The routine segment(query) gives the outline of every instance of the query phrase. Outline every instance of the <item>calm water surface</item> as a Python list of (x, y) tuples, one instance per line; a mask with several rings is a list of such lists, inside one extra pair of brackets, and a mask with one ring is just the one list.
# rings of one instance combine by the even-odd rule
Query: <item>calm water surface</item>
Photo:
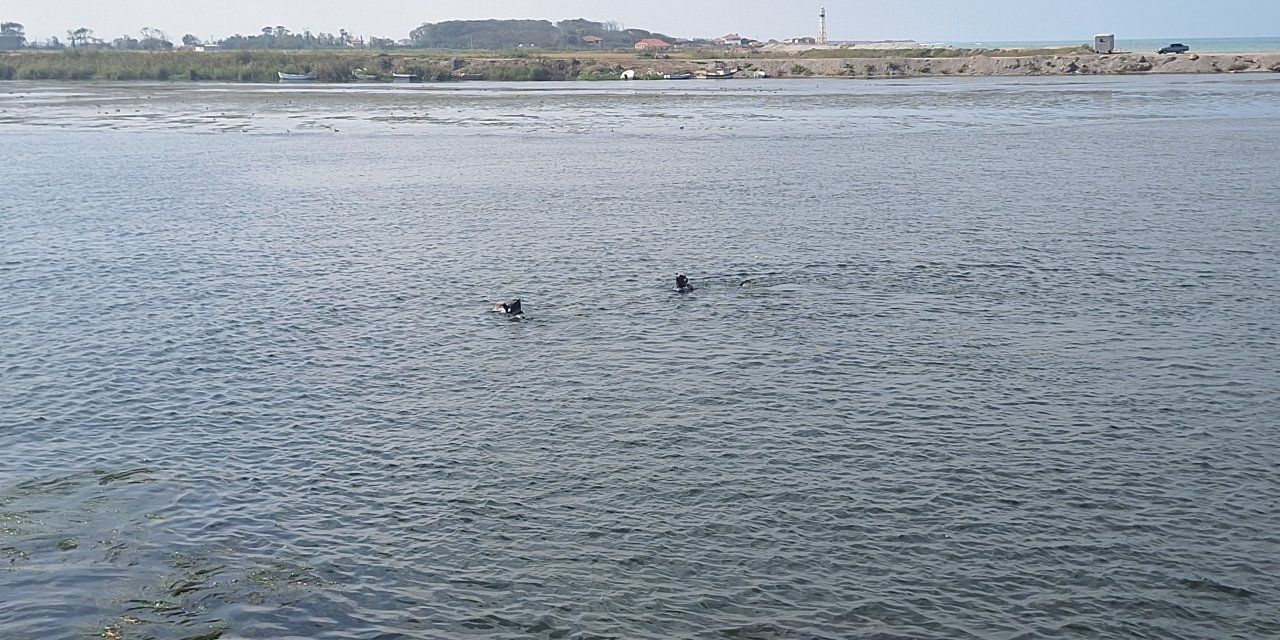
[[(1280, 636), (1279, 231), (1280, 75), (1207, 77), (404, 87), (271, 87), (2, 83), (0, 128), (5, 156), (0, 204), (0, 636), (6, 639), (371, 638), (1259, 638)], [(528, 318), (513, 323), (488, 312), (494, 299), (520, 296)], [(701, 287), (689, 296), (670, 291), (677, 269)]]

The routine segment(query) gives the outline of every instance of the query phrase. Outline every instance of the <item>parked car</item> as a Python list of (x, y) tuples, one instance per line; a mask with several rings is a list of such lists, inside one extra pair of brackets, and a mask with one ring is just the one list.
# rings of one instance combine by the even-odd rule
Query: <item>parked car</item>
[(1181, 43), (1173, 43), (1161, 48), (1157, 52), (1158, 54), (1177, 53), (1184, 53), (1190, 50), (1190, 47)]

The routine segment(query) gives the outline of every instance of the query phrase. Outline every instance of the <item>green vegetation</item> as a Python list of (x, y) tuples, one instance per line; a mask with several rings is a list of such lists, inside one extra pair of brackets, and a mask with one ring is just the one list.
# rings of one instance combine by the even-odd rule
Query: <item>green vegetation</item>
[(429, 49), (505, 49), (516, 48), (569, 49), (597, 48), (604, 49), (630, 49), (637, 41), (647, 38), (660, 38), (671, 42), (670, 37), (640, 29), (623, 29), (616, 23), (574, 19), (555, 23), (545, 20), (459, 20), (423, 24), (409, 33), (414, 47)]
[(67, 50), (59, 52), (24, 51), (0, 55), (0, 80), (113, 80), (252, 82), (278, 82), (277, 73), (314, 73), (320, 82), (346, 82), (354, 80), (357, 70), (386, 79), (393, 73), (415, 74), (423, 81), (439, 82), (455, 79), (455, 71), (498, 81), (525, 81), (566, 80), (579, 77), (583, 63), (576, 59), (545, 59), (539, 56), (467, 60), (436, 52), (424, 52), (402, 55), (365, 51), (320, 51), (298, 52), (270, 51), (170, 52), (96, 51)]
[(514, 66), (490, 64), (467, 66), (467, 72), (481, 75), (484, 80), (499, 81), (543, 81), (555, 79), (555, 74), (547, 67), (539, 64)]
[(68, 50), (57, 52), (25, 51), (0, 55), (0, 79), (15, 80), (140, 80), (163, 81), (182, 80), (232, 82), (278, 82), (277, 72), (296, 73), (315, 73), (320, 81), (339, 82), (351, 80), (354, 69), (364, 68), (373, 73), (417, 73), (425, 79), (437, 79), (442, 74), (446, 79), (451, 69), (439, 57), (395, 58), (374, 52), (357, 51), (309, 52), (242, 51), (207, 53), (188, 51), (154, 52), (136, 51), (87, 51)]
[[(216, 42), (223, 49), (250, 50), (262, 50), (345, 49), (358, 41), (344, 29), (337, 35), (329, 33), (312, 34), (308, 29), (300, 33), (294, 33), (284, 26), (263, 27), (260, 34), (245, 36), (237, 34)], [(190, 35), (183, 38), (184, 44), (191, 45), (198, 43), (198, 39)], [(376, 38), (380, 45), (390, 41)]]

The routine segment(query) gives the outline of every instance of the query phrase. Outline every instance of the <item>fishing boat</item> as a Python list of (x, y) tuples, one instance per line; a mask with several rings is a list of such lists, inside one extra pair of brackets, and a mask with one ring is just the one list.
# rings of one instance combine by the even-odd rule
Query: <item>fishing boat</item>
[(316, 76), (314, 73), (296, 74), (278, 72), (278, 77), (281, 82), (299, 82), (316, 81)]
[(690, 79), (694, 76), (692, 72), (680, 72), (678, 73), (664, 74), (662, 79), (669, 80), (685, 80)]

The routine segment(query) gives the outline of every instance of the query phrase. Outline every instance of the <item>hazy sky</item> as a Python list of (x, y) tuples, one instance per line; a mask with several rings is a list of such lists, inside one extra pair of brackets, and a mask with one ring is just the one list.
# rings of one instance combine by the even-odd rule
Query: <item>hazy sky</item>
[[(359, 35), (401, 38), (420, 23), (457, 19), (522, 18), (557, 20), (579, 17), (656, 31), (679, 37), (714, 37), (731, 32), (762, 40), (813, 34), (816, 30), (818, 7), (823, 0), (587, 0), (217, 0), (4, 0), (0, 2), (0, 20), (24, 23), (29, 36), (42, 39), (83, 26), (105, 39), (136, 33), (144, 26), (160, 28), (175, 41), (187, 32), (205, 38), (258, 33), (264, 25), (283, 25), (295, 31), (333, 32), (344, 28)], [(1238, 0), (1222, 5), (1195, 0), (1111, 0), (1097, 3), (1057, 2), (1045, 0), (826, 0), (830, 38), (839, 40), (910, 39), (925, 41), (1063, 40), (1085, 42), (1098, 32), (1115, 32), (1119, 38), (1280, 37), (1280, 0)]]

